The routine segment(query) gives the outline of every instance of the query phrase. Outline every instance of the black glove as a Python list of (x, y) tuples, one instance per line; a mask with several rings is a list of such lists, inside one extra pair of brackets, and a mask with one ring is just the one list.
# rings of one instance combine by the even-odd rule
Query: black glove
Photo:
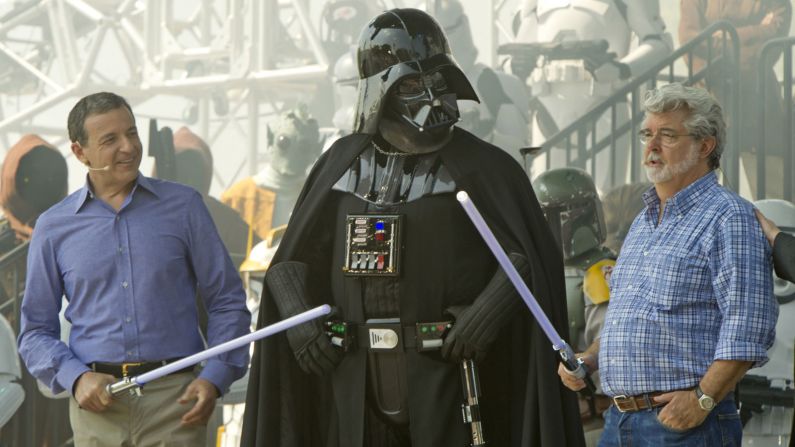
[[(453, 306), (444, 311), (455, 318), (455, 323), (445, 339), (441, 352), (442, 357), (455, 363), (467, 359), (472, 359), (478, 362), (482, 361), (491, 345), (497, 337), (501, 328), (507, 324), (522, 308), (523, 303), (512, 283), (503, 269), (499, 268), (489, 283), (476, 299), (469, 306)], [(525, 257), (513, 252), (509, 257), (512, 263), (523, 278), (528, 278), (530, 271), (530, 266)]]
[[(297, 362), (303, 371), (320, 375), (326, 375), (333, 371), (343, 358), (343, 354), (332, 345), (324, 330), (323, 324), (320, 320), (315, 319), (291, 328), (286, 331), (288, 342), (295, 355)], [(265, 280), (278, 309), (280, 316), (285, 319), (310, 309), (307, 303), (306, 294), (306, 286), (309, 267), (304, 263), (289, 261), (273, 265), (268, 269)]]

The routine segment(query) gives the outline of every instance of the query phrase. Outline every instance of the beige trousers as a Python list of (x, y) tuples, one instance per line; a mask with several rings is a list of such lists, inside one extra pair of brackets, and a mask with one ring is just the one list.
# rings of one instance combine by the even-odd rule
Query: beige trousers
[(183, 405), (176, 402), (187, 386), (195, 377), (195, 373), (181, 373), (167, 376), (147, 384), (144, 388), (141, 396), (134, 396), (126, 392), (114, 398), (113, 404), (102, 413), (95, 413), (79, 408), (74, 398), (70, 398), (70, 419), (76, 447), (203, 447), (206, 443), (206, 427), (180, 427), (180, 419), (192, 407), (193, 402)]

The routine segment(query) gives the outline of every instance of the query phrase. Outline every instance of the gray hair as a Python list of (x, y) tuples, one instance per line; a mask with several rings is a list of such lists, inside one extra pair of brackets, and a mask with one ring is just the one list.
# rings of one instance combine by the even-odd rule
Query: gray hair
[(708, 160), (709, 167), (714, 170), (720, 166), (720, 159), (725, 146), (726, 134), (726, 126), (721, 107), (713, 96), (705, 88), (685, 86), (679, 83), (671, 83), (659, 87), (653, 90), (648, 91), (644, 100), (643, 108), (646, 113), (667, 113), (682, 109), (690, 112), (683, 124), (688, 133), (695, 138), (702, 139), (710, 136), (716, 138), (716, 145)]
[(84, 97), (77, 102), (68, 115), (68, 120), (67, 124), (69, 136), (71, 142), (78, 142), (82, 145), (86, 144), (88, 136), (84, 127), (85, 120), (90, 116), (105, 113), (123, 107), (127, 109), (134, 121), (134, 115), (128, 102), (122, 97), (110, 92), (99, 92)]

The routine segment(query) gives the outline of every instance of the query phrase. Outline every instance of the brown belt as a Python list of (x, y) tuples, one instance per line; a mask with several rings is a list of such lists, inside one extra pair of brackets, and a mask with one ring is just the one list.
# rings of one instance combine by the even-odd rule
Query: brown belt
[(667, 403), (663, 402), (657, 402), (652, 398), (665, 394), (662, 392), (652, 392), (634, 396), (619, 395), (612, 398), (614, 404), (620, 412), (633, 412), (651, 409), (663, 406)]
[[(143, 374), (178, 360), (180, 358), (171, 359), (153, 362), (128, 363), (116, 364), (96, 362), (88, 365), (93, 371), (101, 373), (113, 375), (114, 377), (121, 378), (132, 377)], [(194, 365), (172, 372), (174, 374), (193, 371)]]

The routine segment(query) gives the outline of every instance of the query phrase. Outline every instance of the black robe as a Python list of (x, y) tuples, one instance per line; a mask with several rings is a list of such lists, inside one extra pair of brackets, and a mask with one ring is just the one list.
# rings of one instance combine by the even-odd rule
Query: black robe
[[(282, 333), (256, 343), (250, 374), (241, 445), (276, 447), (355, 447), (361, 437), (364, 405), (365, 367), (364, 362), (343, 362), (334, 375), (339, 390), (340, 376), (346, 374), (352, 390), (332, 397), (330, 379), (307, 375), (300, 370)], [(563, 387), (557, 374), (557, 356), (529, 311), (524, 309), (506, 328), (481, 367), (486, 441), (492, 446), (581, 446), (584, 442), (575, 395)], [(440, 150), (441, 158), (460, 190), (466, 190), (506, 251), (524, 254), (533, 267), (528, 285), (559, 332), (566, 335), (566, 306), (562, 259), (525, 173), (508, 154), (462, 130), (456, 129), (450, 142)], [(316, 248), (321, 238), (327, 237), (326, 222), (331, 188), (370, 141), (370, 135), (356, 134), (341, 138), (318, 160), (301, 193), (282, 241), (272, 263), (295, 259), (308, 263), (313, 274), (308, 293), (317, 300), (312, 307), (330, 299), (329, 261)], [(417, 408), (410, 402), (414, 447), (449, 445), (434, 440), (445, 439), (444, 427), (433, 422), (436, 411), (459, 411), (461, 396), (453, 402), (440, 402), (435, 406)], [(266, 288), (262, 297), (258, 326), (262, 327), (280, 319)], [(423, 382), (422, 364), (409, 373), (409, 393), (433, 399)], [(361, 412), (362, 417), (340, 420), (337, 407), (343, 407), (343, 413)], [(415, 250), (407, 252), (404, 264), (423, 254)]]

